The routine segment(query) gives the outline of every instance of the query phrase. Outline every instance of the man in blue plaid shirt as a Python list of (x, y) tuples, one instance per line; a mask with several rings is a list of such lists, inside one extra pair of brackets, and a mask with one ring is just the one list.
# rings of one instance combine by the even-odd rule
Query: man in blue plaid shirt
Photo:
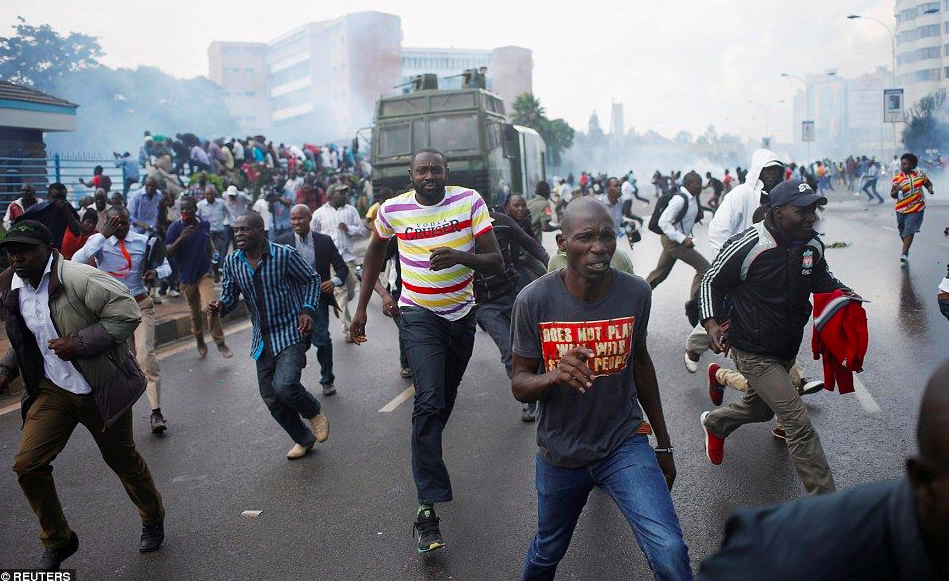
[[(237, 306), (239, 297), (243, 295), (253, 322), (251, 355), (256, 361), (259, 388), (261, 396), (274, 418), (296, 443), (286, 455), (289, 460), (300, 459), (308, 453), (316, 441), (323, 442), (328, 438), (328, 421), (321, 412), (320, 403), (300, 382), (302, 369), (306, 364), (306, 352), (313, 327), (313, 317), (320, 300), (320, 277), (293, 247), (269, 243), (262, 217), (253, 211), (237, 219), (233, 229), (237, 250), (224, 258), (222, 299), (208, 303), (208, 313), (213, 316), (224, 316)], [(309, 422), (309, 427), (301, 420), (301, 416)]]

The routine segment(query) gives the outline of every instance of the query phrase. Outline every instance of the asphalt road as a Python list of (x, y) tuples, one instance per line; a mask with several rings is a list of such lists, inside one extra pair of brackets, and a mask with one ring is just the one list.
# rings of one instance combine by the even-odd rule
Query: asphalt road
[[(342, 343), (339, 325), (333, 320), (338, 395), (321, 399), (331, 427), (330, 439), (306, 459), (290, 463), (283, 456), (292, 443), (271, 418), (257, 392), (253, 363), (248, 357), (250, 331), (230, 331), (229, 341), (237, 356), (227, 362), (213, 353), (203, 362), (189, 346), (173, 346), (162, 359), (163, 405), (170, 429), (163, 438), (149, 434), (145, 398), (135, 407), (137, 441), (167, 505), (166, 540), (160, 552), (144, 556), (136, 552), (140, 528), (134, 507), (100, 457), (89, 434), (80, 427), (54, 466), (57, 485), (68, 519), (81, 538), (81, 550), (66, 563), (87, 580), (269, 579), (382, 580), (411, 579), (507, 580), (517, 578), (537, 518), (533, 480), (534, 426), (522, 423), (493, 343), (481, 330), (444, 442), (456, 500), (438, 508), (448, 548), (428, 556), (417, 555), (410, 532), (416, 504), (409, 461), (411, 401), (389, 404), (412, 384), (399, 378), (395, 328), (374, 302), (368, 329), (370, 341), (362, 347)], [(867, 298), (871, 340), (860, 395), (821, 393), (806, 400), (840, 488), (900, 475), (904, 458), (914, 450), (913, 431), (922, 385), (947, 350), (949, 323), (939, 314), (934, 295), (949, 258), (949, 240), (941, 231), (949, 222), (949, 206), (931, 206), (907, 269), (899, 267), (899, 242), (890, 205), (868, 206), (852, 201), (831, 206), (820, 226), (827, 242), (847, 242), (851, 246), (827, 251), (833, 272)], [(725, 518), (736, 507), (785, 501), (805, 494), (781, 444), (770, 437), (768, 423), (743, 427), (728, 440), (724, 464), (716, 468), (706, 461), (697, 417), (712, 406), (706, 394), (704, 373), (689, 375), (682, 364), (683, 341), (690, 328), (682, 310), (692, 272), (682, 263), (654, 294), (649, 340), (676, 453), (678, 476), (673, 495), (694, 567), (720, 544)], [(626, 522), (604, 493), (593, 492), (557, 578), (562, 579), (651, 579), (644, 559)], [(19, 440), (20, 415), (16, 411), (0, 416), (0, 492), (0, 567), (27, 567), (36, 562), (41, 552), (36, 522), (10, 471)], [(645, 275), (656, 262), (659, 238), (646, 232), (632, 255), (638, 273)], [(313, 364), (304, 372), (305, 384), (318, 388), (318, 371)], [(262, 510), (258, 518), (241, 517), (243, 510)], [(808, 375), (818, 374), (816, 362), (808, 362)], [(701, 368), (718, 357), (705, 356)]]

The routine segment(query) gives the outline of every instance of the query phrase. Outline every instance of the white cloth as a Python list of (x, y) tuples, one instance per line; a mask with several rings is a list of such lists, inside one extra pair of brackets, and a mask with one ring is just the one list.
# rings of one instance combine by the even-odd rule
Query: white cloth
[(243, 191), (237, 191), (236, 195), (232, 198), (229, 193), (226, 193), (223, 199), (227, 214), (225, 224), (232, 226), (236, 223), (237, 218), (245, 214), (252, 202), (252, 198)]
[[(143, 294), (148, 291), (143, 279), (145, 268), (144, 260), (147, 249), (148, 236), (130, 230), (124, 239), (128, 260), (123, 253), (120, 246), (121, 240), (113, 235), (107, 239), (100, 233), (92, 234), (84, 245), (73, 256), (72, 261), (87, 264), (94, 258), (98, 269), (106, 273), (126, 285), (133, 297)], [(171, 273), (171, 267), (166, 257), (156, 269), (157, 278), (167, 278)]]
[(262, 195), (258, 200), (254, 202), (252, 209), (259, 214), (260, 214), (263, 219), (265, 227), (265, 231), (268, 231), (272, 228), (273, 222), (272, 216), (269, 208), (269, 204), (265, 198)]
[(938, 288), (940, 292), (949, 292), (949, 277), (945, 278), (944, 278)]
[(51, 319), (48, 288), (53, 258), (51, 254), (38, 288), (34, 289), (30, 284), (14, 273), (11, 283), (11, 290), (19, 289), (19, 305), (21, 314), (27, 327), (33, 334), (44, 362), (44, 372), (47, 378), (62, 389), (79, 395), (91, 393), (92, 388), (71, 362), (61, 360), (49, 346), (48, 341), (60, 338)]
[(626, 200), (632, 200), (634, 197), (634, 189), (632, 185), (629, 181), (624, 181), (626, 182), (622, 182), (621, 189), (621, 199), (625, 201)]
[(722, 198), (713, 218), (709, 224), (709, 244), (713, 251), (717, 254), (728, 239), (750, 227), (753, 223), (753, 213), (761, 204), (761, 197), (763, 185), (759, 178), (762, 169), (767, 163), (780, 160), (776, 153), (766, 149), (759, 149), (753, 153), (751, 166), (747, 175), (745, 183), (737, 185)]
[[(665, 235), (673, 242), (680, 244), (690, 237), (698, 214), (698, 205), (692, 195), (684, 189), (679, 190), (686, 199), (679, 195), (674, 195), (670, 200), (667, 206), (658, 219), (658, 225)], [(687, 208), (680, 222), (675, 221), (687, 203)]]
[[(347, 204), (338, 209), (327, 202), (314, 212), (310, 227), (311, 231), (328, 235), (333, 241), (343, 260), (348, 263), (356, 259), (353, 251), (353, 238), (366, 236), (367, 232), (355, 207)], [(338, 228), (340, 223), (347, 224), (348, 234)]]

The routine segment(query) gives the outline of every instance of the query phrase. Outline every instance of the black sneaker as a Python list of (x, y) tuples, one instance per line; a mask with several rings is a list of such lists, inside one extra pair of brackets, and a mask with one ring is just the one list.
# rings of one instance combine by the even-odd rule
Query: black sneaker
[(426, 508), (419, 511), (417, 517), (416, 521), (413, 526), (413, 532), (417, 541), (417, 549), (419, 553), (424, 553), (436, 550), (444, 547), (445, 545), (439, 529), (439, 518), (436, 516), (433, 508)]
[(164, 539), (164, 533), (163, 522), (155, 525), (143, 525), (139, 550), (142, 553), (148, 553), (158, 550)]
[(164, 432), (167, 428), (166, 421), (159, 410), (153, 410), (150, 417), (150, 425), (152, 433), (159, 433)]
[(78, 537), (75, 532), (71, 532), (70, 540), (65, 546), (57, 548), (46, 548), (41, 559), (39, 569), (43, 571), (59, 571), (61, 563), (76, 552), (79, 546), (79, 542)]

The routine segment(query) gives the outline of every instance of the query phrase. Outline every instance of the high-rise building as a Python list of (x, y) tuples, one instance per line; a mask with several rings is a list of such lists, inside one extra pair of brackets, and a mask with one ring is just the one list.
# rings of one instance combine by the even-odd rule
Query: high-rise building
[[(401, 22), (399, 16), (377, 12), (360, 12), (346, 15), (333, 20), (305, 24), (265, 44), (222, 42), (214, 41), (209, 48), (209, 77), (225, 88), (228, 110), (241, 121), (242, 131), (260, 130), (270, 132), (278, 139), (290, 141), (325, 138), (336, 139), (350, 137), (371, 120), (374, 103), (382, 95), (390, 93), (401, 80)], [(267, 122), (257, 122), (260, 114)]]
[(625, 132), (623, 104), (614, 102), (611, 107), (610, 130), (610, 135), (618, 136), (622, 136)]
[(509, 113), (514, 99), (520, 94), (532, 91), (532, 52), (528, 49), (511, 46), (485, 50), (472, 49), (402, 48), (401, 17), (379, 12), (359, 12), (332, 20), (305, 24), (267, 43), (225, 42), (213, 41), (208, 49), (209, 77), (224, 88), (226, 106), (239, 123), (237, 131), (244, 134), (263, 133), (278, 140), (293, 141), (351, 138), (357, 130), (370, 124), (376, 99), (399, 92), (398, 86), (415, 74), (432, 73), (438, 74), (440, 88), (461, 87), (461, 78), (447, 79), (468, 69), (487, 67), (487, 87), (503, 97)]
[(904, 89), (906, 107), (910, 106), (924, 96), (941, 88), (949, 88), (949, 20), (946, 15), (949, 14), (949, 2), (921, 2), (917, 0), (895, 0), (896, 86)]

